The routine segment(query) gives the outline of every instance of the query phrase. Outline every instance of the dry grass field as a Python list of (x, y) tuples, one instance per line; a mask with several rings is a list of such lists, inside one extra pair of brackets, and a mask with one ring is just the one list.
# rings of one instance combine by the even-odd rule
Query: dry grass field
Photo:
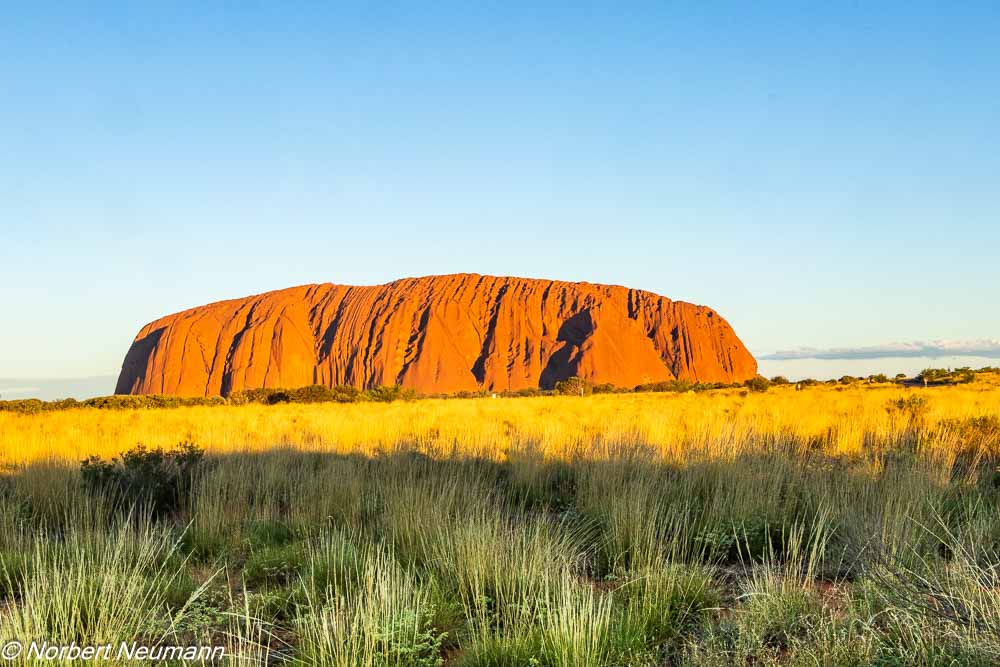
[[(921, 423), (933, 425), (975, 417), (1000, 415), (1000, 377), (988, 375), (969, 385), (912, 389), (890, 385), (814, 386), (798, 392), (793, 385), (772, 388), (764, 394), (733, 388), (699, 393), (604, 394), (587, 397), (546, 397), (461, 400), (441, 399), (380, 403), (211, 406), (164, 410), (68, 410), (29, 416), (0, 412), (0, 465), (64, 459), (74, 462), (91, 455), (111, 457), (139, 444), (151, 447), (170, 447), (187, 438), (212, 453), (259, 452), (286, 446), (300, 451), (371, 454), (395, 448), (414, 449), (430, 454), (468, 455), (504, 460), (509, 452), (530, 447), (551, 458), (566, 459), (619, 446), (652, 448), (659, 457), (673, 460), (698, 455), (727, 458), (783, 440), (800, 442), (834, 455), (859, 455), (868, 441), (890, 439), (912, 427), (907, 409), (887, 409), (888, 403), (916, 395), (927, 400)], [(947, 433), (938, 433), (932, 445), (952, 449)]]
[(34, 414), (0, 413), (0, 639), (95, 643), (138, 640), (166, 644), (210, 643), (226, 646), (228, 664), (471, 666), (998, 664), (1000, 655), (1000, 377), (980, 374), (972, 384), (924, 388), (869, 384), (748, 390), (521, 398), (433, 399), (388, 403), (248, 405), (145, 410), (72, 409)]

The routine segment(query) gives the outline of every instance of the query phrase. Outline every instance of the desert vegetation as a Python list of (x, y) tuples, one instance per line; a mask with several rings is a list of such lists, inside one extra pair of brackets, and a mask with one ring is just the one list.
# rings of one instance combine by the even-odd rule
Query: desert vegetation
[(1000, 659), (1000, 377), (987, 371), (960, 383), (897, 384), (884, 379), (800, 385), (762, 380), (749, 387), (620, 392), (573, 383), (554, 395), (516, 398), (386, 400), (219, 400), (134, 409), (0, 411), (0, 639), (88, 643), (128, 641), (223, 644), (232, 665), (458, 666), (795, 665), (993, 665)]

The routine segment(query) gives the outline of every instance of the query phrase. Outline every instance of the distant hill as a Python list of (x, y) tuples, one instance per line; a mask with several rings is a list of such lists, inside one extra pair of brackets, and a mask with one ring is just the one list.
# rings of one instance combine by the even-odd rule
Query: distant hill
[(675, 379), (708, 382), (738, 382), (756, 375), (757, 363), (725, 320), (709, 307), (674, 301), (654, 293), (617, 286), (466, 274), (402, 279), (380, 286), (307, 285), (198, 307), (154, 321), (141, 329), (124, 361), (116, 393), (162, 393), (189, 396), (224, 395), (243, 389), (347, 384), (362, 387), (398, 384), (427, 393), (449, 393), (467, 390), (514, 390), (531, 387), (551, 388), (556, 382), (574, 376), (624, 387)]
[(31, 379), (0, 379), (0, 400), (13, 400), (31, 398), (38, 398), (44, 400), (52, 400), (64, 398), (74, 398), (79, 400), (99, 396), (104, 396), (111, 393), (115, 385), (115, 376), (110, 375), (79, 378)]

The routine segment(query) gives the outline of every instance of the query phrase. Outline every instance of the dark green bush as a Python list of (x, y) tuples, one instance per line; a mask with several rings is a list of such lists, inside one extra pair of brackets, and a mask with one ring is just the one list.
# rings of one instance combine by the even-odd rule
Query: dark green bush
[(440, 396), (446, 398), (483, 398), (490, 397), (493, 393), (486, 390), (471, 391), (469, 390), (463, 390), (449, 395), (447, 394)]
[(966, 384), (974, 382), (976, 378), (975, 372), (968, 368), (964, 368), (955, 370), (953, 377), (954, 382), (958, 384)]
[(764, 517), (748, 517), (736, 522), (722, 522), (706, 528), (694, 538), (695, 543), (705, 561), (735, 564), (748, 560), (761, 561), (768, 557), (780, 557), (785, 551), (785, 536), (780, 523), (770, 524)]
[(583, 396), (593, 393), (593, 386), (587, 380), (574, 376), (556, 383), (554, 388), (556, 393), (562, 395), (568, 395)]
[(239, 405), (250, 403), (260, 403), (270, 405), (282, 403), (323, 403), (327, 402), (348, 403), (365, 400), (363, 393), (355, 387), (344, 385), (338, 385), (331, 387), (320, 385), (313, 385), (293, 389), (261, 388), (244, 390), (230, 394), (229, 403)]
[(528, 387), (520, 389), (502, 392), (503, 397), (513, 397), (517, 398), (524, 397), (532, 397), (542, 395), (547, 393), (537, 387)]
[(87, 408), (116, 410), (137, 409), (170, 408), (210, 405), (223, 405), (227, 401), (220, 397), (181, 397), (161, 395), (110, 395), (112, 396), (97, 397), (79, 401), (71, 398), (52, 401), (44, 401), (37, 399), (28, 399), (9, 401), (0, 401), (0, 411), (15, 412), (25, 414), (30, 414), (77, 408)]
[(921, 371), (917, 378), (919, 380), (926, 384), (944, 381), (948, 379), (951, 373), (946, 369), (934, 368), (929, 368)]
[(244, 580), (248, 586), (275, 585), (281, 585), (289, 583), (302, 568), (306, 560), (306, 547), (301, 543), (292, 543), (279, 546), (270, 546), (256, 549), (249, 555), (243, 569)]
[(338, 385), (331, 387), (315, 385), (291, 391), (292, 402), (310, 403), (317, 402), (327, 402), (350, 403), (362, 400), (361, 391), (355, 387), (347, 385)]
[(21, 413), (22, 414), (32, 414), (45, 411), (50, 410), (49, 404), (38, 399), (22, 399), (20, 400), (12, 400), (0, 401), (0, 411)]
[(688, 380), (672, 380), (653, 383), (642, 384), (635, 387), (633, 391), (641, 393), (646, 392), (678, 393), (707, 391), (716, 389), (735, 388), (745, 386), (739, 383), (694, 383)]
[(190, 556), (192, 563), (205, 563), (212, 562), (222, 557), (232, 546), (224, 535), (213, 532), (201, 530), (190, 526), (184, 533), (179, 543), (180, 552)]
[(392, 402), (396, 400), (402, 400), (409, 401), (414, 400), (418, 397), (418, 393), (413, 388), (405, 388), (399, 385), (381, 385), (364, 391), (364, 395), (367, 399), (378, 402)]
[(22, 414), (31, 414), (79, 407), (81, 404), (74, 399), (69, 398), (53, 401), (44, 401), (37, 399), (25, 399), (4, 401), (0, 401), (0, 411), (21, 413)]
[(164, 395), (113, 395), (93, 398), (80, 402), (79, 406), (103, 409), (137, 409), (160, 408), (173, 408), (212, 405), (225, 405), (225, 399), (218, 397), (183, 397)]
[(765, 392), (771, 387), (771, 382), (764, 377), (759, 375), (744, 382), (745, 387), (754, 392)]
[(228, 398), (229, 404), (239, 405), (243, 405), (251, 403), (267, 403), (269, 398), (276, 390), (268, 388), (258, 388), (254, 389), (246, 389), (231, 393)]
[(194, 471), (203, 458), (203, 451), (192, 443), (184, 441), (173, 450), (148, 449), (140, 445), (126, 452), (120, 457), (107, 461), (95, 456), (89, 457), (81, 462), (81, 475), (86, 488), (94, 492), (107, 494), (123, 509), (130, 510), (137, 507), (149, 511), (155, 517), (166, 516), (179, 510), (189, 495)]
[(254, 523), (248, 528), (247, 539), (251, 546), (255, 548), (284, 546), (294, 541), (297, 537), (291, 527), (279, 521), (268, 520)]
[(291, 402), (291, 396), (288, 391), (280, 390), (276, 390), (268, 395), (264, 401), (265, 404), (270, 405), (274, 405), (282, 403), (287, 403)]
[(683, 380), (672, 380), (659, 382), (642, 384), (635, 387), (635, 392), (673, 392), (681, 393), (695, 389), (695, 385), (689, 381)]

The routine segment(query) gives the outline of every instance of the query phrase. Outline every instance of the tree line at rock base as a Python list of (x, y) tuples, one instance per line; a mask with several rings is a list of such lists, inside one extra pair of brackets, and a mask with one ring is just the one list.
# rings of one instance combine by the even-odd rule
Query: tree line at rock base
[(986, 367), (976, 370), (966, 367), (954, 369), (926, 369), (912, 379), (901, 373), (892, 378), (882, 374), (871, 375), (865, 378), (849, 376), (823, 381), (809, 378), (793, 382), (782, 376), (776, 376), (769, 379), (759, 375), (741, 383), (707, 383), (678, 380), (641, 384), (632, 388), (618, 387), (609, 383), (593, 383), (583, 378), (573, 377), (556, 383), (553, 389), (529, 388), (497, 392), (486, 390), (424, 395), (411, 388), (394, 385), (383, 385), (367, 389), (344, 385), (327, 386), (313, 385), (291, 389), (277, 388), (262, 388), (238, 391), (226, 397), (184, 397), (165, 395), (112, 395), (79, 400), (71, 398), (48, 401), (37, 399), (0, 400), (0, 411), (28, 414), (79, 408), (123, 410), (177, 408), (182, 407), (256, 404), (273, 405), (285, 403), (340, 403), (409, 401), (425, 398), (472, 398), (495, 397), (511, 398), (541, 396), (584, 396), (596, 394), (631, 393), (680, 393), (739, 388), (755, 392), (765, 392), (772, 387), (793, 384), (799, 386), (873, 384), (891, 383), (912, 386), (937, 386), (973, 382), (978, 374), (1000, 373), (1000, 368)]

